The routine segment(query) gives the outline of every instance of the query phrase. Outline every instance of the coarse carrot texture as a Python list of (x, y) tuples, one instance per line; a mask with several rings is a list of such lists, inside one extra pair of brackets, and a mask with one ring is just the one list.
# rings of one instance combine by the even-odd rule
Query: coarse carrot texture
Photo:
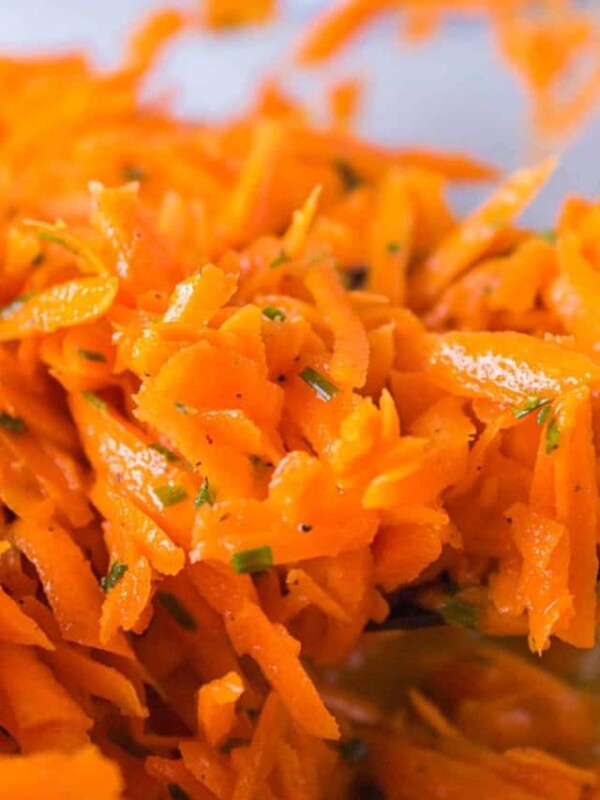
[(83, 796), (87, 797), (91, 800), (119, 800), (123, 784), (117, 767), (94, 747), (89, 745), (69, 755), (57, 752), (43, 753), (26, 756), (0, 756), (0, 769), (3, 781), (2, 786), (7, 796), (29, 800), (36, 800), (41, 797), (51, 800), (75, 800)]
[[(480, 795), (584, 800), (584, 786), (594, 788), (594, 704), (587, 694), (490, 644), (477, 660), (450, 653), (437, 674), (435, 661), (405, 696), (411, 713), (395, 715), (324, 681), (359, 644), (368, 624), (385, 622), (395, 591), (406, 589), (453, 624), (524, 638), (535, 653), (596, 644), (597, 595), (599, 383), (597, 304), (600, 257), (600, 204), (573, 197), (550, 232), (520, 228), (517, 216), (553, 172), (552, 160), (504, 179), (482, 207), (457, 220), (444, 197), (449, 183), (495, 178), (494, 171), (466, 156), (372, 145), (347, 129), (353, 94), (339, 96), (332, 125), (319, 128), (273, 84), (246, 115), (219, 125), (178, 120), (164, 104), (141, 104), (140, 83), (169, 37), (196, 18), (164, 10), (139, 28), (121, 69), (99, 74), (80, 57), (1, 61), (0, 156), (0, 794), (35, 798), (48, 780), (56, 794), (130, 800), (354, 799), (362, 781), (372, 781), (389, 798)], [(243, 17), (233, 4), (214, 5), (210, 23), (221, 27), (263, 17), (270, 4), (249, 4)], [(362, 22), (375, 8), (358, 4), (333, 37)]]

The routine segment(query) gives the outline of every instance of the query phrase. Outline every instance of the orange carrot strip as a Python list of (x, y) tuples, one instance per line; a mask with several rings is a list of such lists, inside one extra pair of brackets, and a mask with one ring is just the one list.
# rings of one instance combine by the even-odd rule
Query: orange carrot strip
[(598, 505), (598, 494), (590, 396), (589, 391), (583, 388), (566, 394), (561, 400), (556, 416), (556, 421), (560, 434), (557, 450), (554, 454), (555, 464), (556, 516), (569, 530), (569, 588), (573, 601), (573, 617), (565, 627), (559, 627), (558, 636), (571, 644), (581, 647), (592, 647), (596, 639), (596, 579), (598, 567), (596, 540)]
[(438, 385), (449, 391), (468, 397), (486, 397), (497, 401), (517, 403), (528, 397), (554, 398), (569, 388), (586, 385), (596, 387), (600, 380), (600, 368), (586, 356), (566, 348), (551, 340), (540, 340), (527, 335), (513, 332), (481, 333), (456, 332), (443, 335), (433, 339), (427, 373)]
[[(174, 464), (170, 464), (160, 453), (150, 447), (151, 441), (135, 427), (100, 403), (81, 394), (71, 394), (70, 405), (77, 424), (86, 454), (99, 473), (117, 484), (133, 501), (180, 545), (187, 541), (193, 515), (193, 500), (196, 490), (196, 483), (190, 473)], [(165, 507), (152, 489), (166, 484), (184, 487), (187, 496), (185, 501)]]
[[(6, 594), (0, 586), (0, 639), (17, 644), (28, 645), (36, 645), (42, 648), (52, 650), (53, 646), (36, 622), (25, 614), (16, 601)], [(10, 547), (9, 543), (1, 543), (6, 544)]]
[(232, 800), (252, 800), (256, 792), (265, 781), (274, 765), (274, 758), (273, 739), (281, 732), (284, 722), (280, 700), (274, 691), (269, 696), (265, 702), (247, 755), (245, 767), (240, 774), (236, 782), (232, 796)]
[(418, 308), (425, 308), (438, 296), (440, 292), (477, 260), (486, 250), (498, 234), (532, 199), (548, 179), (556, 165), (554, 160), (548, 160), (537, 167), (516, 172), (496, 190), (495, 194), (478, 209), (465, 219), (463, 223), (444, 240), (415, 276), (411, 288), (411, 302)]
[(231, 796), (233, 785), (233, 776), (223, 756), (214, 751), (202, 741), (186, 741), (180, 743), (180, 749), (185, 765), (192, 775), (200, 782), (215, 796), (221, 800), (226, 800)]
[(377, 213), (372, 227), (370, 253), (371, 270), (369, 286), (372, 291), (387, 296), (393, 304), (403, 304), (405, 296), (406, 271), (412, 252), (416, 211), (409, 182), (404, 172), (397, 168), (388, 173), (382, 182), (378, 195)]
[[(35, 566), (62, 633), (67, 640), (94, 647), (104, 648), (99, 637), (99, 626), (101, 613), (102, 593), (99, 585), (91, 570), (90, 564), (64, 528), (51, 519), (44, 525), (37, 521), (21, 519), (14, 524), (11, 530), (11, 536), (15, 544)], [(128, 645), (121, 637), (115, 637), (105, 647), (126, 656), (129, 652)]]
[(311, 268), (306, 279), (306, 283), (316, 302), (317, 307), (330, 327), (334, 336), (334, 344), (331, 370), (332, 380), (346, 386), (359, 388), (364, 384), (367, 372), (369, 347), (366, 333), (360, 320), (343, 289), (339, 278), (330, 267), (323, 266)]
[(297, 642), (280, 626), (272, 625), (257, 604), (245, 599), (234, 584), (227, 568), (218, 568), (198, 563), (191, 571), (192, 580), (211, 605), (223, 615), (229, 635), (238, 653), (248, 653), (258, 662), (267, 678), (273, 685), (291, 716), (308, 731), (324, 738), (337, 739), (339, 735), (336, 722), (323, 705), (314, 686), (304, 671), (298, 659)]
[(141, 207), (137, 188), (134, 183), (118, 189), (107, 189), (100, 185), (94, 183), (92, 190), (95, 207), (93, 222), (104, 240), (111, 257), (113, 270), (120, 276), (122, 288), (132, 295), (138, 295), (147, 290), (170, 292), (181, 275), (181, 270), (152, 226), (149, 218)]
[(19, 798), (19, 800), (38, 800), (43, 797), (47, 800), (69, 800), (84, 796), (88, 800), (120, 800), (124, 786), (118, 766), (99, 752), (96, 747), (89, 745), (70, 753), (52, 752), (23, 756), (0, 756), (0, 772), (2, 776), (2, 786), (8, 797)]
[(136, 545), (142, 555), (146, 557), (154, 569), (164, 574), (175, 575), (184, 567), (185, 555), (181, 548), (177, 547), (159, 526), (125, 497), (118, 494), (107, 480), (99, 479), (92, 488), (90, 492), (90, 498), (103, 515), (107, 519), (118, 525), (123, 533), (135, 541)]
[(230, 733), (236, 718), (235, 709), (236, 702), (244, 691), (244, 684), (237, 672), (229, 672), (221, 678), (212, 681), (202, 686), (198, 693), (198, 713), (199, 727), (203, 729), (210, 744), (215, 746), (226, 736)]
[(600, 339), (600, 327), (595, 310), (600, 299), (600, 277), (594, 267), (585, 256), (580, 242), (575, 234), (569, 233), (560, 237), (557, 248), (558, 254), (559, 273), (547, 292), (549, 304), (563, 324), (568, 332), (574, 334), (578, 343), (588, 351), (594, 352)]
[(28, 647), (1, 642), (0, 647), (0, 686), (7, 695), (16, 723), (14, 734), (25, 753), (46, 747), (60, 749), (63, 743), (68, 747), (84, 745), (88, 740), (87, 733), (92, 726), (93, 722), (58, 681), (50, 669), (42, 663), (34, 650)]
[(326, 13), (318, 18), (313, 28), (309, 30), (306, 36), (300, 45), (297, 55), (299, 62), (303, 64), (310, 64), (324, 60), (330, 56), (345, 42), (358, 32), (372, 18), (383, 11), (392, 8), (396, 5), (396, 0), (339, 0)]
[(79, 687), (91, 695), (105, 699), (117, 706), (126, 716), (143, 717), (148, 716), (148, 711), (140, 701), (134, 687), (126, 677), (116, 669), (96, 661), (72, 647), (61, 645), (55, 649), (52, 654), (46, 657), (57, 674), (62, 680)]
[(167, 787), (174, 785), (185, 791), (191, 800), (213, 800), (214, 796), (205, 786), (196, 780), (191, 773), (184, 765), (181, 759), (177, 760), (151, 756), (146, 759), (145, 767), (148, 774), (157, 780), (162, 786)]
[(118, 280), (112, 277), (83, 278), (56, 285), (16, 305), (14, 309), (0, 319), (0, 342), (32, 336), (42, 333), (48, 333), (63, 328), (90, 322), (102, 316), (111, 306), (117, 294)]

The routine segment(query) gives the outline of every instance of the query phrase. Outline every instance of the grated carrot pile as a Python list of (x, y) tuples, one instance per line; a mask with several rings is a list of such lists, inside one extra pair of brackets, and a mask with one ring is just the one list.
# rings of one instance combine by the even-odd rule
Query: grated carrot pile
[[(591, 799), (597, 773), (579, 766), (574, 742), (593, 751), (593, 704), (587, 695), (490, 646), (485, 669), (443, 665), (455, 682), (444, 698), (411, 693), (412, 718), (384, 720), (354, 698), (323, 690), (307, 664), (336, 665), (352, 651), (369, 621), (383, 622), (389, 611), (385, 594), (411, 584), (425, 586), (422, 600), (452, 621), (490, 633), (528, 636), (531, 649), (542, 653), (554, 638), (586, 649), (595, 643), (598, 519), (597, 428), (600, 423), (597, 307), (600, 296), (600, 204), (574, 198), (566, 202), (554, 232), (524, 231), (515, 219), (553, 172), (549, 161), (506, 178), (482, 207), (457, 221), (443, 198), (449, 182), (493, 178), (490, 167), (456, 154), (379, 147), (359, 140), (341, 125), (352, 106), (350, 90), (335, 126), (319, 130), (273, 85), (249, 115), (219, 126), (179, 121), (162, 104), (141, 104), (138, 89), (164, 42), (185, 24), (178, 12), (161, 12), (135, 34), (123, 68), (99, 74), (80, 56), (0, 61), (0, 519), (0, 786), (6, 797), (108, 800), (236, 800), (347, 797), (480, 797), (483, 780), (489, 797)], [(349, 736), (371, 720), (363, 738), (371, 755), (359, 766), (349, 755)], [(452, 591), (431, 588), (439, 576)]]

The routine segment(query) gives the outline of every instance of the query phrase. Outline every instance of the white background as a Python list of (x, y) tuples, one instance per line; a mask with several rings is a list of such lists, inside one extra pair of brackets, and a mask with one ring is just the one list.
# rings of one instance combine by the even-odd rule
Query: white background
[[(510, 169), (544, 155), (528, 134), (525, 96), (518, 81), (498, 56), (485, 26), (473, 22), (449, 24), (442, 35), (416, 48), (400, 42), (398, 18), (390, 16), (373, 25), (326, 70), (300, 72), (291, 67), (290, 50), (303, 25), (323, 3), (318, 0), (288, 0), (284, 17), (268, 27), (214, 37), (200, 32), (184, 35), (168, 49), (153, 86), (175, 88), (176, 109), (197, 118), (213, 118), (248, 104), (256, 78), (274, 72), (309, 101), (317, 116), (323, 113), (323, 81), (335, 75), (362, 75), (368, 79), (369, 91), (359, 126), (360, 132), (382, 142), (427, 145), (466, 150)], [(12, 53), (31, 53), (84, 48), (102, 63), (115, 63), (122, 51), (124, 36), (143, 12), (165, 4), (159, 0), (0, 0), (0, 50)], [(571, 142), (560, 146), (561, 168), (528, 215), (528, 220), (540, 225), (548, 224), (565, 194), (574, 191), (593, 196), (600, 196), (600, 121), (598, 114)]]

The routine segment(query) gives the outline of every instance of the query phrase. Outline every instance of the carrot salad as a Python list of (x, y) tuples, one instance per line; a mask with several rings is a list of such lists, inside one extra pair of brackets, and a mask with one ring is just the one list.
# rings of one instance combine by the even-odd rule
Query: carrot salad
[[(190, 22), (181, 12), (163, 11), (148, 20), (132, 38), (125, 64), (114, 72), (98, 72), (82, 56), (0, 60), (0, 766), (0, 796), (22, 800), (256, 800), (478, 798), (581, 800), (596, 797), (596, 704), (590, 692), (489, 641), (477, 647), (466, 637), (422, 666), (393, 714), (331, 675), (354, 650), (366, 626), (385, 622), (396, 591), (411, 587), (420, 605), (459, 626), (525, 639), (534, 653), (545, 651), (553, 640), (588, 649), (595, 644), (598, 512), (600, 204), (571, 197), (551, 231), (524, 230), (516, 219), (552, 175), (552, 159), (502, 178), (491, 167), (460, 154), (379, 147), (348, 132), (359, 89), (349, 81), (332, 95), (332, 125), (318, 129), (275, 84), (265, 85), (250, 113), (221, 125), (182, 121), (162, 104), (140, 102), (142, 83), (165, 42)], [(443, 196), (449, 183), (494, 179), (488, 201), (460, 221)], [(270, 13), (268, 2), (246, 6), (253, 19)], [(211, 22), (225, 25), (215, 2)]]

